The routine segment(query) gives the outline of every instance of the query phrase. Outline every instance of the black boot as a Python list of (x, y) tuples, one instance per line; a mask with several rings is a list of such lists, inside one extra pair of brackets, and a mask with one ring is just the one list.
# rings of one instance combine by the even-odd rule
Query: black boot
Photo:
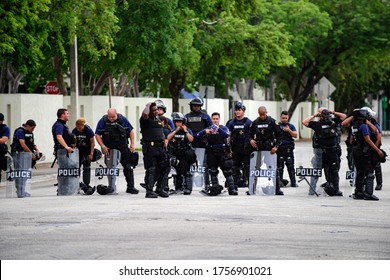
[(154, 185), (156, 180), (155, 181), (157, 171), (156, 167), (153, 166), (148, 169), (146, 181), (146, 193), (145, 197), (148, 198), (157, 198), (158, 196), (153, 190)]
[(228, 187), (228, 191), (229, 195), (238, 195), (238, 193), (236, 189), (235, 189), (233, 177), (232, 176), (228, 176), (226, 179), (227, 187)]
[(192, 175), (189, 173), (187, 173), (185, 177), (184, 184), (184, 189), (183, 191), (184, 195), (190, 195), (192, 192)]

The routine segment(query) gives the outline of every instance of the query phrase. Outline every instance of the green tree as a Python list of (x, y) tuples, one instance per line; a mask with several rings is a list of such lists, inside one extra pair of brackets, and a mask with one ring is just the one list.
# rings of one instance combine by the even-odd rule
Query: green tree
[[(295, 55), (297, 63), (295, 67), (289, 68), (279, 69), (275, 72), (277, 76), (278, 87), (288, 89), (287, 96), (291, 96), (292, 103), (289, 109), (290, 114), (293, 113), (298, 103), (307, 100), (311, 93), (315, 84), (324, 76), (331, 76), (332, 72), (340, 65), (345, 63), (351, 65), (351, 62), (360, 57), (366, 56), (371, 53), (388, 53), (389, 49), (389, 2), (377, 0), (372, 1), (366, 0), (311, 0), (310, 2), (318, 7), (317, 11), (318, 19), (322, 19), (322, 23), (318, 26), (318, 20), (314, 17), (308, 23), (314, 26), (313, 30), (317, 36), (307, 36), (307, 41), (302, 47), (301, 55), (295, 50), (297, 43), (293, 44), (292, 51)], [(331, 26), (327, 21), (327, 17), (331, 20)], [(296, 10), (292, 10), (289, 14), (293, 15)], [(313, 7), (313, 11), (317, 10)]]

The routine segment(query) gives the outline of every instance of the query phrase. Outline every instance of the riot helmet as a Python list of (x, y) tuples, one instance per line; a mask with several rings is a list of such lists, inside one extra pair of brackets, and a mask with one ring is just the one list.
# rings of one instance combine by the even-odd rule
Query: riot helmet
[(106, 195), (114, 192), (114, 189), (111, 187), (105, 185), (99, 184), (96, 188), (98, 193), (101, 195)]
[(334, 123), (332, 119), (332, 116), (329, 110), (327, 109), (323, 109), (321, 112), (321, 118), (326, 124), (333, 125)]
[(166, 107), (162, 100), (159, 100), (159, 99), (155, 101), (157, 109), (162, 108), (165, 114), (166, 112)]
[(173, 121), (173, 122), (178, 121), (182, 121), (184, 125), (185, 121), (185, 118), (183, 114), (179, 112), (173, 112), (171, 116)]
[(362, 107), (361, 110), (367, 111), (367, 115), (370, 119), (371, 118), (375, 117), (376, 113), (377, 112), (374, 112), (371, 108), (367, 107)]
[(192, 99), (189, 104), (190, 106), (192, 105), (203, 106), (203, 102), (201, 98), (197, 97), (193, 99)]
[(102, 152), (99, 150), (95, 148), (93, 153), (92, 162), (96, 162), (98, 160), (102, 158)]
[(355, 119), (360, 120), (364, 120), (368, 118), (368, 111), (361, 109), (357, 109), (353, 110), (352, 114), (354, 118)]
[(240, 101), (236, 103), (234, 107), (236, 111), (237, 110), (242, 109), (242, 111), (245, 111), (246, 109), (245, 105), (241, 102)]
[(134, 168), (138, 165), (139, 159), (139, 153), (137, 152), (131, 152), (130, 155), (130, 162), (133, 168)]

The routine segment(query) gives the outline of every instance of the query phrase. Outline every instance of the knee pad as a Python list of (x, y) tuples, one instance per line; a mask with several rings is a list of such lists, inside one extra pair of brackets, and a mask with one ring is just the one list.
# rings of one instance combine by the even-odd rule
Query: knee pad
[(213, 168), (214, 169), (210, 169), (209, 174), (210, 172), (210, 176), (218, 176), (218, 172), (219, 174), (218, 170)]
[(233, 159), (231, 158), (224, 158), (222, 162), (221, 163), (221, 169), (227, 169), (225, 170), (232, 169), (233, 165)]
[(367, 174), (367, 179), (374, 179), (375, 178), (375, 174), (372, 172), (371, 172)]

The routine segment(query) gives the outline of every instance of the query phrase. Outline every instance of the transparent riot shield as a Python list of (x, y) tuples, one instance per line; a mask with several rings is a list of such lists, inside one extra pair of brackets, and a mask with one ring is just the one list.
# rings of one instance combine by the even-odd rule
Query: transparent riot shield
[(117, 194), (117, 190), (116, 181), (119, 174), (118, 164), (119, 164), (121, 154), (119, 150), (115, 149), (110, 149), (109, 157), (105, 157), (106, 170), (104, 175), (107, 176), (108, 180), (108, 187), (113, 190), (112, 194)]
[[(251, 153), (250, 159), (249, 184), (249, 194), (252, 195), (258, 194), (271, 195), (275, 195), (276, 187), (277, 165), (277, 157), (276, 153), (272, 154), (268, 151), (256, 151)], [(257, 192), (257, 188), (261, 188), (261, 192)]]
[(29, 197), (31, 194), (31, 173), (32, 157), (30, 153), (26, 152), (18, 152), (12, 154), (12, 158), (8, 159), (11, 161), (8, 168), (7, 175), (6, 193), (6, 197), (19, 197), (17, 198)]
[(77, 194), (79, 187), (79, 178), (80, 174), (79, 163), (79, 149), (74, 149), (73, 153), (69, 153), (64, 149), (60, 149), (57, 151), (58, 169), (58, 191), (57, 195), (61, 196), (62, 195), (72, 195)]
[(204, 189), (206, 184), (205, 182), (206, 170), (206, 166), (207, 166), (206, 162), (206, 158), (205, 154), (206, 150), (205, 148), (194, 148), (196, 156), (197, 156), (197, 162), (192, 165), (191, 166), (190, 171), (192, 175), (192, 184), (193, 188), (200, 188)]

